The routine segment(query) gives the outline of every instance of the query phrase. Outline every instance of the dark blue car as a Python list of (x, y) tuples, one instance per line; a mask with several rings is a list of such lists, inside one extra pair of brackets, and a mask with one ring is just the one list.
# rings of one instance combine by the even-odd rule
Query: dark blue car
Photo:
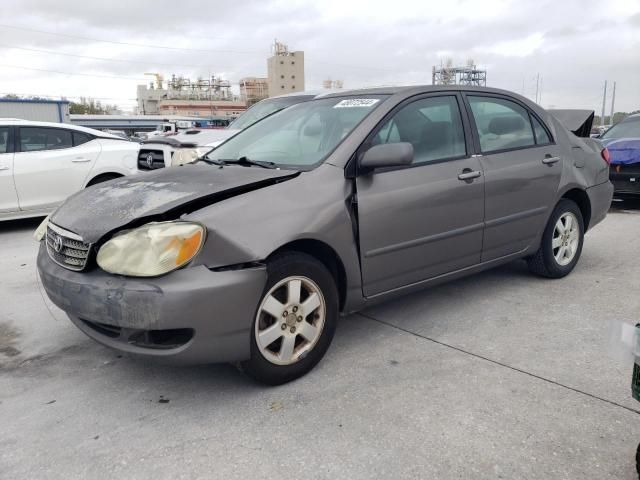
[(640, 113), (628, 117), (611, 128), (600, 137), (601, 142), (609, 152), (610, 160), (610, 179), (614, 186), (614, 194), (621, 196), (640, 196)]

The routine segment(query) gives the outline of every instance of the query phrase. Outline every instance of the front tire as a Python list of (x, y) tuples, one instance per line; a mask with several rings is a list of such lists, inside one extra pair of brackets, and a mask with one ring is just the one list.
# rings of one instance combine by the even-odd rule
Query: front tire
[(335, 280), (327, 268), (312, 256), (297, 251), (278, 255), (267, 263), (268, 278), (266, 286), (256, 311), (251, 336), (251, 358), (242, 364), (243, 370), (257, 381), (270, 385), (280, 385), (301, 377), (308, 372), (319, 362), (326, 352), (332, 340), (337, 323), (339, 306)]
[(554, 209), (543, 234), (540, 247), (535, 254), (527, 259), (529, 270), (538, 275), (549, 278), (561, 278), (569, 274), (574, 268), (580, 257), (584, 239), (584, 223), (582, 214), (576, 203), (567, 199), (561, 199)]

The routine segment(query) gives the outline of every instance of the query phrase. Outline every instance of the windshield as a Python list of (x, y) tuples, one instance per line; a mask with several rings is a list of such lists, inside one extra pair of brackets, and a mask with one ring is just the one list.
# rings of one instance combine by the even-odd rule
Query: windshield
[(608, 131), (603, 134), (601, 138), (606, 139), (636, 138), (640, 138), (640, 117), (637, 118), (629, 119), (613, 126)]
[(256, 122), (275, 112), (296, 104), (309, 100), (314, 97), (304, 95), (295, 96), (282, 98), (268, 99), (258, 102), (241, 115), (234, 121), (232, 123), (229, 128), (241, 130), (245, 129)]
[(231, 161), (243, 158), (253, 161), (274, 163), (276, 165), (307, 169), (324, 160), (347, 135), (353, 130), (355, 126), (378, 106), (386, 96), (380, 95), (365, 95), (356, 97), (339, 97), (318, 99), (306, 102), (290, 107), (263, 120), (231, 138), (204, 157), (208, 161)]

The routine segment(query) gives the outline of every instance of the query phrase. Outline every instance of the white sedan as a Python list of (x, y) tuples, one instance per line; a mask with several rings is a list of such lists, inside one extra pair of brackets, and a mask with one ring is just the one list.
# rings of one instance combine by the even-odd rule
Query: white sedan
[(136, 164), (140, 144), (100, 131), (68, 124), (40, 122), (12, 119), (0, 119), (0, 220), (43, 216), (48, 214), (73, 193), (91, 185), (138, 172)]

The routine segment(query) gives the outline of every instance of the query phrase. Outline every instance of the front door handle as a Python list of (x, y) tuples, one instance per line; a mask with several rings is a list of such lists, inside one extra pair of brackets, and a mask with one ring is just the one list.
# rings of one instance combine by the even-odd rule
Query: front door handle
[(560, 161), (561, 158), (558, 156), (552, 156), (548, 154), (547, 154), (543, 160), (542, 159), (542, 163), (548, 165), (552, 165)]
[(77, 157), (71, 160), (71, 161), (75, 163), (87, 162), (91, 161), (91, 159), (82, 157)]
[(458, 175), (458, 179), (462, 181), (472, 180), (481, 176), (481, 172), (479, 171), (473, 171), (466, 169), (463, 172)]
[(0, 171), (7, 170), (11, 169), (10, 168), (9, 166), (0, 166)]

